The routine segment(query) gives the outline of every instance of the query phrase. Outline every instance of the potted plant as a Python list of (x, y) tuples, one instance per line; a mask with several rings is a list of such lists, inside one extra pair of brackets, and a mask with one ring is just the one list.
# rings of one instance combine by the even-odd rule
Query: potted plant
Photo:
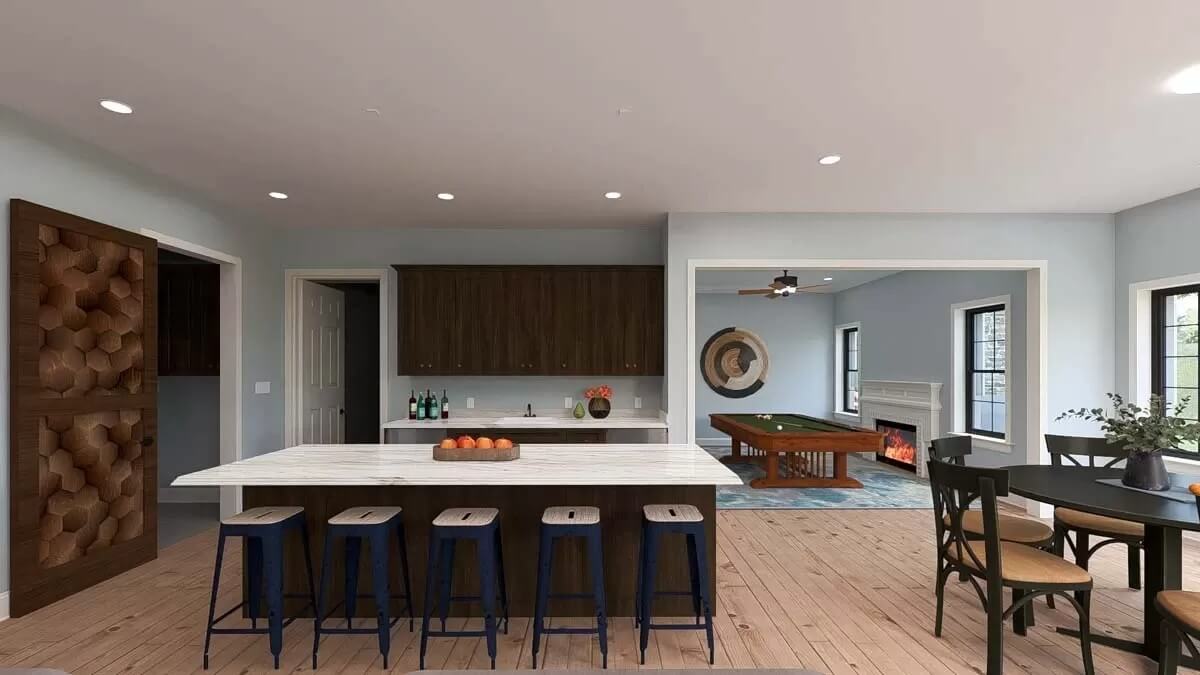
[(1125, 401), (1121, 395), (1108, 393), (1113, 409), (1110, 416), (1101, 408), (1068, 410), (1056, 419), (1060, 420), (1070, 418), (1099, 422), (1108, 442), (1122, 445), (1129, 453), (1122, 482), (1128, 486), (1140, 489), (1162, 491), (1170, 488), (1170, 478), (1163, 461), (1162, 450), (1180, 447), (1183, 442), (1200, 440), (1200, 424), (1180, 417), (1190, 401), (1186, 396), (1172, 407), (1160, 395), (1152, 394), (1146, 407)]
[(604, 419), (611, 413), (611, 405), (612, 389), (607, 385), (600, 385), (600, 386), (587, 389), (584, 396), (588, 399), (588, 411), (595, 419)]

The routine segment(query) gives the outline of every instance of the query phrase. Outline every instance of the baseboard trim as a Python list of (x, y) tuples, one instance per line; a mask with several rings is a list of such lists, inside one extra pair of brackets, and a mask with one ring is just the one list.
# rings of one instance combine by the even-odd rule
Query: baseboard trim
[(200, 487), (189, 486), (185, 487), (158, 487), (158, 502), (163, 503), (219, 503), (219, 488), (211, 487)]
[(729, 437), (714, 437), (712, 438), (696, 438), (696, 445), (729, 445)]
[(0, 594), (0, 621), (4, 621), (10, 619), (10, 592), (6, 591)]

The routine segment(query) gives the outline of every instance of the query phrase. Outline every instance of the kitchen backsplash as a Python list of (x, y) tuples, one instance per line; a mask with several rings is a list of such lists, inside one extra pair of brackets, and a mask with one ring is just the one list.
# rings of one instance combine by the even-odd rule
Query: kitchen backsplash
[(476, 410), (521, 410), (530, 402), (535, 409), (556, 409), (564, 407), (564, 397), (570, 396), (576, 401), (583, 401), (583, 393), (587, 388), (606, 383), (613, 389), (613, 409), (633, 409), (635, 397), (640, 397), (643, 411), (657, 411), (661, 409), (663, 378), (658, 377), (443, 377), (392, 377), (389, 396), (390, 420), (407, 416), (407, 403), (412, 390), (435, 390), (440, 398), (443, 388), (447, 391), (452, 413), (466, 414), (466, 398), (474, 397)]

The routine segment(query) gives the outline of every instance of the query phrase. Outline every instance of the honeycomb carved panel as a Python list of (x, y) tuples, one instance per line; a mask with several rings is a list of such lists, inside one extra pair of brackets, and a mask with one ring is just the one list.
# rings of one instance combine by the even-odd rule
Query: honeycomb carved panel
[(39, 299), (38, 322), (40, 330), (39, 373), (42, 398), (60, 398), (141, 393), (143, 381), (143, 254), (139, 249), (43, 224), (39, 226)]
[(38, 561), (44, 569), (57, 566), (143, 534), (143, 498), (142, 415), (140, 410), (119, 410), (77, 415), (49, 415), (39, 419), (39, 495), (41, 507)]

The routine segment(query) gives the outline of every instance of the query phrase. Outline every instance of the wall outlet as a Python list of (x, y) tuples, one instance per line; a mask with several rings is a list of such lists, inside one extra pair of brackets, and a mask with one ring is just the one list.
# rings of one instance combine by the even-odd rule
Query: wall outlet
[(573, 398), (568, 396), (564, 398), (564, 408), (568, 409), (572, 409), (574, 404), (573, 403)]
[(634, 397), (634, 404), (633, 404), (635, 409), (641, 409), (642, 407), (642, 401), (641, 397)]
[(474, 397), (467, 397), (466, 402), (466, 409), (473, 409), (475, 406), (475, 401)]
[(271, 390), (271, 383), (268, 381), (261, 381), (255, 383), (255, 394), (269, 394)]

